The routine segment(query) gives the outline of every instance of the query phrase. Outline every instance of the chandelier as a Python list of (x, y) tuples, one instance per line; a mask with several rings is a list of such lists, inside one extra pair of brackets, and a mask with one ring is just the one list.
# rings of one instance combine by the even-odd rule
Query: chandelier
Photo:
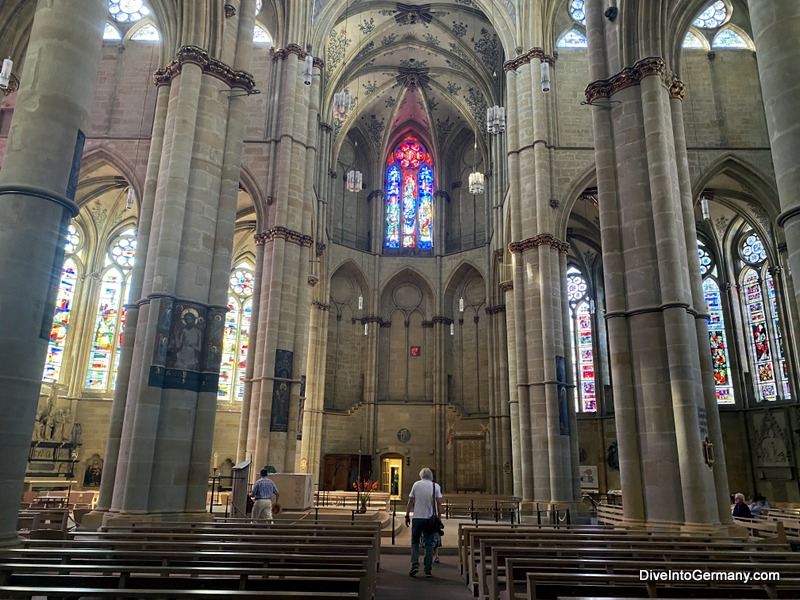
[(351, 103), (351, 94), (346, 90), (335, 93), (333, 103), (333, 117), (341, 121), (345, 121), (350, 115)]
[(477, 138), (476, 138), (473, 155), (473, 171), (469, 176), (469, 194), (478, 195), (484, 193), (484, 175), (477, 170)]
[(347, 191), (352, 192), (357, 192), (363, 190), (363, 176), (361, 172), (357, 170), (350, 170), (346, 176), (346, 187)]
[(493, 135), (504, 133), (506, 124), (505, 115), (505, 108), (496, 105), (491, 107), (487, 108), (487, 129), (490, 134)]

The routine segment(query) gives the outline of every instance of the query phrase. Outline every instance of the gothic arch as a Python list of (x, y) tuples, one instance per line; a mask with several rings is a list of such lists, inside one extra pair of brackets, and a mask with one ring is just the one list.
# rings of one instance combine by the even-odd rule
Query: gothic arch
[(779, 214), (778, 195), (774, 185), (774, 181), (764, 176), (757, 167), (744, 159), (734, 154), (729, 153), (720, 156), (704, 167), (703, 173), (695, 176), (694, 181), (693, 198), (698, 198), (714, 178), (720, 174), (724, 174), (739, 182), (760, 205), (774, 218)]
[(86, 173), (99, 167), (104, 164), (109, 166), (117, 170), (131, 187), (133, 187), (136, 196), (135, 201), (140, 205), (143, 192), (143, 182), (139, 180), (136, 174), (136, 165), (130, 163), (124, 157), (113, 150), (104, 146), (101, 146), (90, 150), (84, 154), (81, 165), (82, 173)]
[(578, 200), (588, 187), (592, 187), (597, 185), (596, 166), (592, 160), (592, 163), (583, 169), (578, 176), (574, 178), (561, 197), (560, 203), (562, 207), (557, 218), (555, 228), (556, 234), (561, 240), (566, 240), (567, 234), (567, 229), (571, 214)]

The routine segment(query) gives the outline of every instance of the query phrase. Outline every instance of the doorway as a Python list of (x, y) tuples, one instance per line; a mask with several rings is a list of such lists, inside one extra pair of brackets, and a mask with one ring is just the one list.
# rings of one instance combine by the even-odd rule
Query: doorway
[(382, 477), (382, 489), (390, 493), (390, 500), (400, 500), (403, 487), (402, 474), (403, 462), (403, 458), (383, 458), (381, 471)]

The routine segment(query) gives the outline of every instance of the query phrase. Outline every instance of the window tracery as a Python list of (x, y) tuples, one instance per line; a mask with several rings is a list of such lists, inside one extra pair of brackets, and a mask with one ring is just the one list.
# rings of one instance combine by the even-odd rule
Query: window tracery
[(585, 0), (571, 0), (569, 6), (569, 12), (572, 19), (580, 24), (586, 26)]
[(567, 296), (571, 312), (570, 329), (573, 340), (573, 364), (576, 371), (575, 378), (577, 384), (577, 396), (576, 400), (578, 412), (597, 412), (597, 406), (595, 376), (594, 349), (594, 334), (592, 321), (593, 303), (589, 295), (588, 284), (578, 269), (570, 267), (567, 272)]
[(121, 23), (134, 23), (144, 18), (150, 14), (150, 10), (142, 0), (109, 0), (109, 13), (113, 19)]
[(731, 365), (728, 347), (724, 313), (716, 263), (708, 249), (698, 240), (698, 252), (704, 297), (708, 311), (708, 328), (717, 403), (722, 404), (735, 404), (735, 397), (731, 374)]
[(713, 48), (748, 49), (750, 46), (747, 41), (741, 35), (730, 28), (725, 28), (718, 33), (714, 38), (712, 45)]
[(791, 398), (787, 364), (782, 341), (782, 331), (774, 282), (768, 263), (766, 251), (758, 234), (751, 230), (744, 235), (739, 245), (740, 272), (739, 277), (746, 328), (745, 334), (755, 389), (757, 402)]
[(585, 35), (576, 29), (571, 29), (561, 36), (557, 43), (557, 47), (562, 48), (586, 48), (589, 46)]
[(715, 29), (721, 26), (729, 17), (727, 6), (723, 0), (717, 0), (710, 5), (699, 14), (692, 24), (698, 28), (707, 29)]
[(433, 177), (432, 158), (422, 145), (412, 136), (407, 136), (390, 154), (387, 160), (386, 183), (386, 228), (385, 247), (392, 249), (431, 249), (433, 245)]
[(236, 266), (230, 276), (228, 305), (229, 311), (226, 316), (224, 329), (218, 393), (217, 397), (219, 401), (242, 401), (244, 397), (244, 388), (247, 356), (252, 313), (252, 303), (254, 276), (251, 266), (245, 261)]
[(130, 279), (136, 248), (135, 230), (131, 227), (123, 231), (116, 237), (106, 253), (100, 281), (100, 286), (95, 323), (84, 387), (88, 390), (99, 391), (111, 391), (114, 387), (120, 354), (126, 311), (124, 306), (127, 301), (130, 290)]

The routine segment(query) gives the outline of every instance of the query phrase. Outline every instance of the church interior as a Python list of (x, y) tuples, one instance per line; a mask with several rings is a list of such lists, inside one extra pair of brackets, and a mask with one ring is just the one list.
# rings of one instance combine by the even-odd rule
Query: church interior
[(366, 480), (403, 506), (421, 468), (431, 467), (446, 496), (489, 494), (517, 498), (523, 512), (556, 505), (587, 515), (593, 499), (617, 498), (626, 525), (675, 531), (732, 531), (732, 494), (763, 495), (773, 504), (800, 505), (800, 319), (800, 294), (791, 276), (800, 269), (800, 4), (795, 0), (441, 0), (402, 3), (383, 0), (4, 0), (0, 10), (0, 224), (0, 379), (2, 383), (0, 545), (16, 543), (18, 502), (25, 491), (54, 489), (94, 491), (98, 523), (132, 516), (185, 520), (206, 511), (210, 477), (228, 478), (242, 462), (307, 477), (314, 492), (352, 490)]

